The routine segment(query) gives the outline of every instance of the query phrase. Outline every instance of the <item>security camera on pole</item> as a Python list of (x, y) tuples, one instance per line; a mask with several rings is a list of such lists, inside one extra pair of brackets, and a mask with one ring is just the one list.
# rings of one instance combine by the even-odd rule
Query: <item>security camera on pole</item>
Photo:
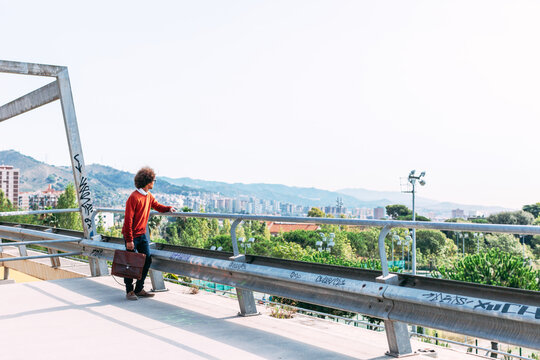
[[(409, 184), (412, 185), (412, 190), (407, 186), (407, 190), (401, 192), (408, 193), (412, 193), (412, 221), (416, 221), (415, 212), (415, 194), (416, 188), (415, 188), (417, 180), (422, 187), (426, 184), (425, 180), (421, 179), (425, 176), (425, 171), (422, 171), (417, 177), (415, 170), (412, 170), (409, 174), (407, 178), (407, 185)], [(415, 275), (416, 273), (416, 229), (412, 229), (412, 274)]]

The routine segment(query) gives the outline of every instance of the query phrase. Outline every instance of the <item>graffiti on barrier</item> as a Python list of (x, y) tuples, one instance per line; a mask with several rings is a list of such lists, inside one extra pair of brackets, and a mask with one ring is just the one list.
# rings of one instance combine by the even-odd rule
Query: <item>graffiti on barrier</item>
[(474, 301), (466, 297), (441, 293), (426, 293), (421, 296), (427, 297), (430, 302), (436, 302), (449, 304), (454, 305), (464, 305), (469, 304), (474, 302)]
[(526, 305), (511, 303), (499, 303), (488, 301), (477, 300), (477, 304), (474, 306), (474, 310), (479, 309), (490, 311), (494, 311), (499, 312), (503, 314), (518, 314), (516, 315), (534, 314), (536, 319), (540, 319), (540, 307), (536, 307), (535, 311), (533, 310), (535, 307)]
[(315, 281), (315, 282), (334, 286), (344, 286), (346, 282), (344, 281), (346, 280), (338, 277), (333, 277), (318, 275)]

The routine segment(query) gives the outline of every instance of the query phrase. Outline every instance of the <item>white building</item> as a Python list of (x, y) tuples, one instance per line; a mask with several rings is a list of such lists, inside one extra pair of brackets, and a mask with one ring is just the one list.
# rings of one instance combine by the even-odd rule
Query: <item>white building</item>
[(14, 169), (13, 166), (4, 165), (0, 165), (0, 188), (3, 192), (6, 198), (11, 202), (13, 206), (18, 206), (19, 196), (19, 176), (20, 172), (19, 169)]

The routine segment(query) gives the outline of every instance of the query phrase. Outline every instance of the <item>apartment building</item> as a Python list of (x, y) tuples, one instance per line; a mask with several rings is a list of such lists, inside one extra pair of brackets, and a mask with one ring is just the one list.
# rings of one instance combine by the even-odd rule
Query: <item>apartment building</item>
[(46, 190), (33, 192), (21, 192), (18, 197), (18, 201), (17, 202), (19, 209), (28, 210), (28, 209), (35, 210), (42, 210), (48, 208), (56, 208), (59, 196), (63, 193), (63, 191), (53, 190), (52, 185), (48, 185), (48, 187)]
[(19, 188), (19, 177), (20, 171), (12, 166), (6, 165), (0, 165), (0, 188), (6, 197), (14, 206), (18, 206)]

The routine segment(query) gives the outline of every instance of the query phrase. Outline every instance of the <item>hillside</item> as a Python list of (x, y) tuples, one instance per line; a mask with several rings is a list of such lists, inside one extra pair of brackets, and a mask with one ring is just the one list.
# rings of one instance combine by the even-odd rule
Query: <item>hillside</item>
[[(229, 183), (188, 178), (177, 178), (159, 177), (153, 191), (156, 194), (194, 195), (204, 193), (217, 193), (227, 197), (238, 197), (243, 196), (308, 206), (335, 206), (337, 197), (342, 198), (344, 206), (348, 208), (371, 208), (393, 204), (402, 204), (410, 207), (411, 198), (409, 193), (375, 191), (364, 189), (345, 189), (338, 191), (331, 191), (314, 188), (295, 187), (278, 184), (267, 184), (261, 183), (255, 184)], [(57, 167), (39, 161), (13, 150), (0, 151), (0, 164), (13, 165), (21, 170), (20, 191), (33, 191), (44, 189), (50, 184), (56, 189), (61, 190), (70, 182), (74, 182), (71, 167)], [(134, 186), (133, 181), (134, 174), (98, 164), (87, 165), (87, 170), (97, 206), (110, 206), (123, 205)], [(487, 214), (503, 211), (511, 209), (499, 207), (476, 205), (469, 205), (447, 202), (441, 202), (417, 196), (417, 213), (422, 214), (434, 213), (438, 216), (451, 217), (451, 210), (459, 208), (468, 212), (477, 210)]]
[[(0, 164), (12, 165), (21, 170), (20, 185), (20, 191), (34, 191), (46, 189), (50, 183), (55, 190), (63, 190), (68, 183), (73, 183), (73, 174), (71, 168), (66, 166), (58, 167), (44, 163), (13, 150), (0, 151)], [(129, 194), (133, 190), (134, 186), (133, 182), (134, 174), (102, 165), (92, 164), (86, 166), (87, 171), (96, 206), (112, 206), (124, 204)], [(152, 193), (180, 194), (184, 195), (203, 192), (206, 191), (199, 189), (193, 189), (186, 186), (177, 186), (164, 181), (158, 181)]]
[[(345, 207), (349, 208), (362, 207), (371, 208), (393, 204), (402, 204), (411, 207), (411, 195), (406, 193), (385, 191), (376, 191), (364, 189), (345, 189), (337, 191), (330, 191), (313, 188), (292, 187), (278, 184), (255, 184), (229, 183), (188, 178), (168, 178), (163, 178), (173, 184), (188, 186), (192, 188), (203, 188), (209, 191), (219, 193), (225, 196), (233, 197), (242, 196), (253, 196), (263, 199), (275, 200), (307, 206), (335, 206), (337, 197), (342, 198)], [(451, 218), (451, 211), (458, 208), (467, 211), (479, 211), (487, 214), (511, 210), (504, 207), (460, 204), (449, 202), (442, 202), (417, 196), (417, 213), (424, 214), (433, 213), (441, 217)]]
[(259, 183), (253, 184), (233, 183), (229, 183), (186, 178), (171, 178), (165, 177), (164, 179), (172, 184), (188, 186), (194, 188), (203, 188), (209, 191), (221, 194), (228, 197), (250, 196), (262, 199), (275, 200), (285, 203), (299, 204), (305, 206), (334, 206), (338, 197), (342, 198), (346, 207), (374, 207), (379, 206), (379, 202), (364, 201), (345, 194), (341, 194), (336, 192), (314, 188), (293, 187), (279, 184), (267, 184)]

